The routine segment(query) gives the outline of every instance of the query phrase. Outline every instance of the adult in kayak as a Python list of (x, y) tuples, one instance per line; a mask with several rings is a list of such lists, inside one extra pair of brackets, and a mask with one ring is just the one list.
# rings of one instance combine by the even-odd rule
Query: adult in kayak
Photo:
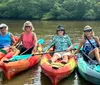
[(88, 24), (87, 26), (85, 26), (83, 31), (84, 31), (83, 35), (83, 39), (81, 40), (78, 48), (75, 52), (74, 54), (78, 53), (81, 47), (83, 46), (83, 48), (84, 52), (88, 55), (93, 59), (96, 57), (97, 60), (100, 65), (100, 56), (99, 52), (100, 42), (98, 37), (94, 35), (94, 30), (93, 32), (92, 26), (91, 28)]
[[(15, 43), (15, 46), (19, 43), (21, 42), (23, 44), (18, 47), (18, 49), (14, 55), (14, 56), (19, 54), (25, 52), (24, 54), (30, 54), (34, 52), (36, 52), (36, 49), (37, 49), (37, 36), (36, 36), (36, 33), (32, 31), (34, 31), (34, 28), (32, 24), (30, 21), (27, 21), (24, 24), (22, 29), (24, 31), (21, 35), (19, 39), (18, 42)], [(26, 51), (26, 52), (25, 52)]]
[(12, 33), (8, 32), (8, 26), (6, 24), (2, 23), (1, 25), (0, 23), (0, 50), (1, 48), (0, 52), (3, 52), (5, 55), (8, 51), (9, 53), (9, 49), (11, 45), (15, 44), (15, 42), (14, 35)]
[[(55, 49), (54, 49), (56, 52), (55, 54), (54, 52), (53, 56), (49, 61), (49, 63), (52, 63), (56, 61), (57, 59), (62, 58), (62, 63), (65, 64), (67, 63), (68, 59), (68, 54), (70, 53), (67, 53), (71, 50), (72, 46), (72, 43), (69, 36), (67, 34), (66, 36), (65, 30), (63, 26), (58, 26), (56, 31), (57, 33), (58, 34), (54, 36), (51, 43), (45, 48), (43, 50), (45, 51), (52, 47), (53, 45)], [(58, 52), (56, 51), (61, 51), (63, 52)]]

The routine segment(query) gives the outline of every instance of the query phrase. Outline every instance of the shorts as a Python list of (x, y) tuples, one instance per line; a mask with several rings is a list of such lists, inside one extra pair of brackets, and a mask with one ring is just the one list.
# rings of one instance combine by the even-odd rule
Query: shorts
[[(32, 47), (28, 50), (22, 45), (21, 45), (17, 48), (20, 50), (20, 54), (24, 52), (25, 50), (26, 52), (23, 54), (31, 54), (34, 47), (35, 46)], [(27, 50), (27, 51), (26, 51), (26, 50)]]
[(72, 53), (70, 52), (57, 52), (59, 53), (55, 53), (53, 54), (59, 56), (59, 58), (63, 58), (64, 56), (68, 56)]

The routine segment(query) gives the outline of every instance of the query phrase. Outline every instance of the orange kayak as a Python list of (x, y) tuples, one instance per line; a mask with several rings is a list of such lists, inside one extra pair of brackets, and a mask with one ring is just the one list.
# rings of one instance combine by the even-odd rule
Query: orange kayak
[[(11, 79), (14, 75), (22, 71), (26, 70), (30, 68), (39, 62), (40, 58), (39, 54), (38, 56), (31, 56), (31, 57), (24, 60), (21, 60), (7, 63), (2, 63), (0, 66), (3, 70), (5, 75), (6, 75), (7, 80), (8, 79)], [(6, 60), (7, 60), (7, 59), (6, 58)]]
[[(53, 64), (51, 62), (51, 65), (48, 61), (52, 56), (50, 54), (46, 54), (44, 55), (43, 55), (40, 63), (43, 73), (51, 79), (52, 83), (52, 85), (57, 85), (58, 82), (64, 78), (69, 76), (74, 70), (76, 66), (76, 60), (74, 56), (69, 56), (68, 63), (66, 64), (62, 64), (60, 61), (56, 62)], [(57, 69), (53, 68), (54, 65), (58, 66)]]
[[(5, 60), (9, 60), (11, 57), (12, 59), (12, 57), (14, 54), (14, 52), (11, 52), (8, 54), (3, 58), (2, 59), (0, 63), (0, 69), (1, 67), (7, 79), (9, 80), (18, 73), (22, 71), (26, 70), (32, 67), (40, 61), (40, 56), (42, 55), (36, 55), (32, 56), (30, 53), (31, 57), (30, 55), (29, 58), (23, 59), (17, 61), (7, 62), (9, 63), (2, 62)], [(41, 48), (40, 45), (39, 48)], [(38, 53), (37, 51), (36, 53)]]

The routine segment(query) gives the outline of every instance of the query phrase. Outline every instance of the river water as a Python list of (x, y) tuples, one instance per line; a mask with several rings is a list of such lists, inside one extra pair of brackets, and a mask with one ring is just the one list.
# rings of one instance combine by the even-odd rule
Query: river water
[[(33, 25), (35, 29), (35, 31), (39, 40), (41, 38), (45, 39), (45, 43), (44, 47), (45, 46), (50, 42), (50, 40), (55, 33), (56, 33), (56, 29), (58, 25), (63, 25), (66, 31), (66, 35), (67, 33), (70, 37), (73, 43), (79, 43), (80, 40), (82, 36), (83, 32), (83, 30), (84, 26), (89, 25), (92, 27), (95, 33), (95, 35), (100, 37), (100, 21), (32, 21)], [(26, 71), (20, 73), (10, 80), (6, 80), (4, 77), (3, 81), (0, 84), (1, 85), (52, 85), (50, 79), (44, 75), (41, 71), (41, 69), (39, 65), (39, 64), (34, 67)], [(77, 71), (77, 68), (69, 77), (64, 79), (61, 82), (60, 81), (58, 85), (92, 85), (92, 84), (88, 82), (81, 77)], [(23, 32), (22, 28), (25, 21), (26, 20), (0, 20), (0, 23), (6, 23), (9, 27), (9, 31), (13, 33), (14, 35), (18, 35)]]

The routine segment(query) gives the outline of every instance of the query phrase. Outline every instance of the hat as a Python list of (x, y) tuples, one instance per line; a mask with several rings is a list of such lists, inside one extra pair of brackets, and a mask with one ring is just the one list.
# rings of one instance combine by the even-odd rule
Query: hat
[(63, 26), (59, 25), (57, 28), (57, 31), (62, 30), (64, 30)]
[(5, 27), (6, 27), (7, 31), (8, 30), (8, 26), (6, 24), (2, 23), (1, 25), (0, 23), (0, 28)]
[(92, 31), (92, 28), (84, 28), (83, 32), (84, 30), (84, 32), (88, 31)]

